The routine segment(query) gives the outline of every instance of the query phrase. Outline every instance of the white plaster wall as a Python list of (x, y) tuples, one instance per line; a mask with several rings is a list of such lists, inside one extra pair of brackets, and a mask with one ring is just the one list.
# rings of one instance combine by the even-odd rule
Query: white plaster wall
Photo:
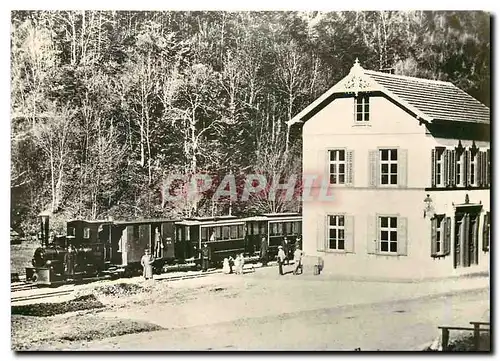
[[(457, 146), (458, 140), (436, 139), (426, 133), (426, 128), (410, 115), (383, 97), (372, 97), (370, 101), (370, 121), (368, 126), (359, 126), (354, 121), (354, 98), (336, 99), (304, 124), (303, 131), (303, 174), (314, 174), (326, 180), (328, 175), (327, 150), (334, 148), (345, 148), (354, 150), (354, 187), (332, 186), (333, 201), (303, 201), (303, 216), (304, 250), (307, 254), (317, 254), (318, 237), (324, 237), (325, 224), (321, 224), (327, 214), (344, 213), (354, 215), (354, 254), (320, 253), (325, 259), (325, 272), (349, 275), (414, 278), (440, 277), (489, 270), (489, 253), (481, 252), (482, 214), (479, 232), (479, 266), (453, 269), (452, 255), (439, 259), (430, 258), (431, 221), (423, 218), (424, 198), (429, 193), (438, 212), (453, 217), (454, 211), (452, 203), (463, 203), (467, 192), (471, 203), (482, 202), (484, 211), (490, 211), (489, 190), (474, 190), (440, 191), (426, 192), (425, 188), (431, 186), (431, 151), (436, 145)], [(388, 256), (368, 255), (366, 251), (368, 219), (378, 214), (397, 214), (408, 219), (408, 256)], [(408, 150), (407, 177), (407, 188), (369, 188), (369, 151), (379, 147), (397, 147)], [(475, 142), (479, 148), (489, 147), (489, 143)], [(461, 141), (464, 147), (472, 146), (472, 141)], [(317, 195), (318, 190), (313, 190), (312, 195)]]

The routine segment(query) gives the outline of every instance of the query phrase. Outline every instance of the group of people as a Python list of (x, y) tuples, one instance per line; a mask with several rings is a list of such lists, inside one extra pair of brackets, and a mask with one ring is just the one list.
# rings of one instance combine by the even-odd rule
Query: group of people
[[(279, 274), (284, 276), (283, 265), (289, 265), (290, 259), (294, 260), (294, 269), (293, 274), (297, 275), (299, 271), (303, 271), (302, 261), (303, 255), (301, 248), (301, 240), (299, 235), (293, 245), (285, 236), (282, 243), (278, 248), (277, 260), (278, 264)], [(230, 257), (223, 260), (223, 272), (227, 274), (234, 273), (239, 274), (243, 274), (243, 270), (245, 262), (243, 252), (234, 258)], [(148, 279), (153, 278), (153, 265), (155, 258), (147, 248), (144, 255), (141, 259), (141, 264), (143, 268), (143, 278)], [(269, 249), (268, 240), (265, 236), (261, 238), (260, 251), (260, 259), (263, 267), (267, 266), (269, 261)], [(201, 248), (200, 255), (202, 268), (202, 272), (207, 272), (211, 256), (210, 248), (205, 242)], [(157, 250), (162, 250), (162, 244), (159, 231), (156, 228), (155, 239), (155, 256), (157, 256)], [(216, 234), (212, 233), (210, 239), (214, 238)]]
[(225, 258), (223, 261), (223, 273), (228, 274), (233, 274), (231, 273), (239, 274), (243, 274), (243, 271), (245, 263), (244, 255), (245, 254), (241, 253), (234, 258), (233, 257)]
[[(286, 237), (285, 237), (282, 243), (282, 245), (278, 246), (278, 252), (277, 256), (279, 272), (280, 275), (284, 275), (283, 268), (284, 264), (288, 265), (292, 254), (292, 248)], [(301, 238), (297, 238), (294, 249), (293, 254), (294, 265), (295, 267), (293, 273), (295, 275), (299, 274), (299, 270), (303, 273), (302, 257), (303, 259), (303, 251), (301, 250), (300, 239)]]

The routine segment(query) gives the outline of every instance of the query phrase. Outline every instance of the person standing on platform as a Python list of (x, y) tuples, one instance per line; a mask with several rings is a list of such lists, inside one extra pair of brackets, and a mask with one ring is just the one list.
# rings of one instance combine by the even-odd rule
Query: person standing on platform
[(205, 272), (208, 270), (210, 257), (210, 250), (207, 245), (205, 242), (201, 251), (202, 265), (202, 271)]
[(278, 254), (277, 256), (278, 260), (279, 274), (281, 275), (285, 274), (283, 272), (283, 264), (286, 258), (286, 256), (282, 245), (278, 246)]
[(261, 240), (260, 252), (260, 256), (262, 264), (263, 267), (267, 266), (268, 260), (268, 244), (267, 239), (264, 235)]
[(155, 258), (162, 258), (163, 245), (159, 228), (155, 228)]
[(300, 269), (302, 275), (303, 270), (302, 263), (302, 259), (303, 253), (299, 246), (297, 245), (295, 250), (294, 253), (294, 262), (295, 266), (294, 275), (297, 275), (298, 270)]
[(149, 249), (145, 249), (145, 253), (142, 257), (141, 260), (141, 264), (143, 268), (143, 276), (145, 280), (152, 279), (153, 277), (153, 266), (154, 260), (151, 254)]
[(289, 263), (290, 253), (290, 243), (287, 238), (286, 236), (285, 236), (282, 243), (282, 247), (285, 255), (286, 264), (288, 265)]
[(74, 275), (75, 259), (75, 255), (74, 253), (71, 245), (68, 245), (67, 251), (65, 255), (64, 254), (65, 272), (66, 276), (68, 279), (72, 279)]

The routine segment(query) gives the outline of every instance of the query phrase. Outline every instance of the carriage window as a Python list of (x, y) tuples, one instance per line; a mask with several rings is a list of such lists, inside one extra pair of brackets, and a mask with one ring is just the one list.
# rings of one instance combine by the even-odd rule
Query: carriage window
[(248, 223), (248, 234), (251, 235), (255, 234), (254, 231), (254, 223)]
[(245, 232), (244, 225), (238, 225), (238, 238), (244, 238), (245, 236)]
[(191, 227), (187, 226), (185, 228), (185, 240), (190, 240), (190, 228)]
[(75, 236), (75, 228), (73, 227), (69, 227), (68, 230), (68, 236)]
[(277, 223), (277, 234), (279, 235), (283, 235), (284, 233), (283, 226), (285, 225), (282, 223)]
[(208, 228), (201, 228), (201, 233), (202, 239), (203, 241), (207, 241), (209, 239), (208, 236)]
[(302, 222), (300, 221), (296, 223), (298, 223), (298, 234), (302, 234)]
[(277, 224), (275, 223), (270, 223), (269, 227), (270, 229), (270, 235), (275, 235), (277, 232)]
[(298, 227), (299, 229), (298, 225), (299, 227), (299, 222), (292, 222), (292, 233), (295, 234), (299, 234), (299, 230)]
[(229, 226), (225, 226), (223, 227), (222, 228), (222, 233), (223, 231), (222, 239), (229, 239), (229, 230), (230, 232)]
[(83, 232), (83, 238), (85, 239), (89, 239), (90, 237), (90, 228), (86, 227), (84, 227)]
[(266, 226), (263, 222), (260, 227), (260, 231), (259, 234), (266, 234)]
[(286, 234), (292, 234), (292, 222), (286, 222), (285, 225), (285, 230)]
[(238, 226), (234, 225), (236, 226), (231, 226), (230, 229), (230, 238), (233, 239), (237, 239), (238, 237)]
[(216, 239), (222, 239), (222, 227), (215, 227), (216, 235)]

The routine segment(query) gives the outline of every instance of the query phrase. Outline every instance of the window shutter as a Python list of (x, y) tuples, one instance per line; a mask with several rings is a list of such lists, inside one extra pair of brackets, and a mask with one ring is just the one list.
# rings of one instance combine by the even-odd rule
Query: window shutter
[(432, 218), (431, 221), (431, 256), (435, 256), (437, 253), (437, 218)]
[(484, 214), (483, 229), (482, 249), (485, 252), (489, 251), (489, 222), (490, 212), (486, 212), (485, 216)]
[(449, 183), (449, 152), (451, 151), (447, 150), (444, 150), (443, 153), (443, 173), (442, 178), (443, 176), (443, 181), (444, 187), (447, 187)]
[(408, 249), (407, 228), (407, 218), (403, 217), (398, 217), (397, 221), (398, 223), (397, 235), (398, 241), (398, 249), (397, 251), (398, 255), (405, 255), (405, 257), (408, 253)]
[(479, 153), (481, 154), (481, 181), (480, 185), (483, 187), (486, 187), (487, 185), (487, 153), (483, 151), (483, 152)]
[(431, 186), (432, 188), (436, 187), (436, 170), (437, 166), (436, 159), (436, 149), (432, 149), (431, 160)]
[(354, 150), (347, 150), (346, 153), (346, 185), (349, 186), (353, 186), (354, 184), (353, 161), (354, 163)]
[(491, 185), (491, 162), (490, 149), (488, 149), (487, 152), (487, 169), (486, 167), (487, 173), (487, 186), (490, 187)]
[(407, 187), (407, 181), (408, 155), (408, 151), (405, 149), (398, 149), (398, 186), (401, 187)]
[(464, 152), (464, 183), (465, 187), (468, 187), (470, 184), (471, 163), (471, 158), (469, 149)]
[(450, 152), (449, 159), (450, 167), (449, 184), (452, 188), (453, 187), (456, 185), (456, 154), (455, 150), (451, 150)]
[(373, 187), (377, 187), (379, 183), (379, 151), (377, 150), (372, 150), (370, 151), (369, 152), (369, 178), (370, 186)]
[(448, 255), (450, 254), (451, 244), (451, 218), (449, 217), (445, 217), (442, 222), (445, 222), (443, 226), (444, 231), (443, 244), (443, 253), (444, 255)]
[(328, 181), (324, 183), (329, 184), (330, 184), (330, 169), (329, 160), (330, 154), (329, 150), (324, 149), (320, 149), (318, 152), (318, 165), (316, 169), (319, 172), (321, 181), (323, 181), (326, 177)]
[(326, 229), (327, 225), (326, 221), (327, 217), (325, 216), (319, 216), (318, 219), (317, 241), (317, 251), (321, 252), (325, 251), (326, 237), (327, 231)]
[(354, 253), (354, 216), (349, 215), (344, 217), (345, 221), (345, 227), (344, 225), (345, 233), (344, 231), (345, 239), (345, 251), (349, 253)]
[(368, 221), (367, 226), (368, 224), (367, 233), (367, 253), (370, 254), (377, 254), (378, 252), (378, 217), (369, 215), (368, 217)]
[(461, 251), (463, 259), (463, 266), (467, 267), (470, 265), (469, 250), (467, 247), (470, 241), (470, 217), (467, 213), (463, 218), (464, 226), (464, 235), (463, 240), (464, 238), (463, 245)]

